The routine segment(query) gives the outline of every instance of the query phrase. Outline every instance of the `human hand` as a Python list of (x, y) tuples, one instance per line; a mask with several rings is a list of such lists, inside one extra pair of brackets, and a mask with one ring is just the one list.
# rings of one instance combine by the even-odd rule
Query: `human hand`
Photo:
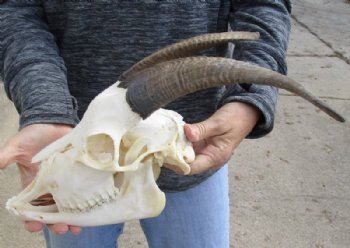
[(195, 160), (190, 164), (191, 168), (191, 174), (195, 174), (220, 167), (229, 160), (234, 151), (245, 137), (249, 134), (256, 124), (259, 119), (261, 113), (256, 107), (242, 102), (232, 102), (223, 106), (219, 109), (208, 119), (202, 122), (194, 124), (187, 124), (184, 126), (184, 130), (187, 137), (193, 144), (196, 155)]
[[(19, 169), (22, 186), (24, 189), (34, 178), (39, 168), (39, 164), (31, 164), (32, 157), (49, 144), (68, 133), (72, 128), (71, 126), (60, 124), (33, 124), (24, 128), (17, 134), (10, 139), (0, 151), (0, 169), (4, 169), (10, 164), (16, 162)], [(78, 234), (82, 228), (59, 223), (60, 224), (48, 225), (48, 226), (51, 231), (57, 234), (63, 234), (69, 231), (74, 234)], [(43, 224), (35, 221), (25, 221), (24, 225), (27, 230), (31, 232), (37, 232), (43, 230)]]

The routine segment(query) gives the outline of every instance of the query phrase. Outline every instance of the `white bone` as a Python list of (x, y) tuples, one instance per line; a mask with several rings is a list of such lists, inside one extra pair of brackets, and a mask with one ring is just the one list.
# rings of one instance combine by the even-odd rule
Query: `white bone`
[[(153, 217), (159, 215), (165, 206), (165, 194), (157, 187), (156, 180), (160, 171), (160, 167), (165, 163), (176, 165), (187, 175), (190, 171), (189, 163), (193, 161), (195, 156), (191, 143), (186, 139), (183, 129), (184, 123), (180, 115), (172, 111), (159, 109), (144, 121), (131, 110), (125, 99), (126, 90), (117, 87), (117, 83), (108, 88), (94, 99), (89, 106), (81, 122), (68, 134), (41, 151), (33, 158), (33, 162), (41, 162), (41, 167), (34, 181), (29, 185), (18, 195), (9, 199), (6, 205), (7, 209), (22, 219), (39, 221), (45, 223), (65, 223), (78, 226), (92, 226), (119, 223), (129, 220)], [(55, 201), (46, 206), (41, 206), (33, 203), (36, 199), (49, 193)]]

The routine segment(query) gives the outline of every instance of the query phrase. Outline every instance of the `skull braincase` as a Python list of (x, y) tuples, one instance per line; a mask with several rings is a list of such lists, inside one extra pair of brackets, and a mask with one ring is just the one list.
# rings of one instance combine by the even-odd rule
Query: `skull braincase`
[[(90, 104), (81, 122), (68, 134), (50, 145), (35, 156), (32, 162), (41, 162), (41, 167), (34, 181), (29, 185), (18, 195), (10, 199), (7, 203), (7, 209), (26, 220), (35, 220), (47, 223), (56, 223), (63, 222), (71, 225), (86, 226), (102, 225), (122, 222), (128, 220), (158, 216), (165, 206), (165, 195), (158, 187), (156, 181), (160, 171), (160, 167), (165, 163), (176, 165), (186, 174), (190, 172), (189, 163), (194, 160), (194, 152), (191, 144), (186, 138), (183, 131), (184, 123), (180, 115), (172, 111), (159, 109), (144, 121), (131, 110), (125, 99), (126, 89), (118, 88), (116, 83), (97, 96)], [(48, 195), (53, 198), (49, 203), (41, 204), (39, 199), (44, 199)]]

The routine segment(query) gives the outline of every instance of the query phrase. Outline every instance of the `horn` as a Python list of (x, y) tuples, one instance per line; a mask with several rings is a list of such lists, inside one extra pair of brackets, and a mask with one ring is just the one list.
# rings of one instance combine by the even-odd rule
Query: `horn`
[(274, 71), (244, 62), (226, 58), (210, 57), (187, 57), (173, 60), (161, 63), (138, 73), (133, 77), (125, 79), (125, 83), (129, 85), (127, 92), (127, 101), (134, 112), (139, 113), (142, 118), (146, 118), (153, 112), (179, 97), (199, 90), (231, 84), (241, 84), (243, 83), (268, 85), (284, 89), (298, 95), (313, 104), (338, 121), (345, 122), (344, 118), (324, 102), (305, 89), (302, 85), (291, 79)]
[[(190, 38), (173, 44), (166, 47), (155, 52), (149, 56), (143, 59), (134, 65), (120, 76), (119, 81), (125, 82), (124, 81), (126, 78), (131, 77), (138, 72), (139, 72), (156, 64), (174, 59), (187, 57), (192, 56), (199, 52), (212, 47), (229, 42), (244, 40), (255, 40), (259, 38), (259, 33), (255, 32), (224, 32), (222, 33), (214, 33), (201, 35)], [(129, 86), (124, 83), (120, 83), (118, 87), (126, 88)]]

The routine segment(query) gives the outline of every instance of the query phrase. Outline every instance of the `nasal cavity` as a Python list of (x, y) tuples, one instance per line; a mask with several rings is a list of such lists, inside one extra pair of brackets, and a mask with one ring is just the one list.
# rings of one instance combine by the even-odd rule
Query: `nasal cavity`
[(108, 163), (114, 160), (114, 151), (115, 151), (113, 139), (109, 135), (102, 133), (104, 134), (99, 134), (93, 135), (88, 137), (87, 142), (87, 148), (88, 154), (93, 158), (91, 159), (96, 160), (102, 163)]

